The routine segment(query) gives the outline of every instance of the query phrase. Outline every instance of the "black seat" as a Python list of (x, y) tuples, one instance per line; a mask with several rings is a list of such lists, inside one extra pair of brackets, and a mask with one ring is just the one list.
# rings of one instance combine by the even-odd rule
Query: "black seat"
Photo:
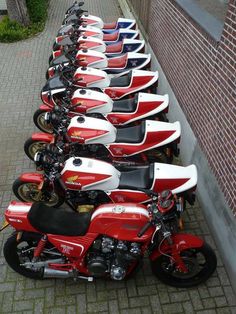
[(137, 188), (150, 189), (153, 183), (154, 173), (154, 164), (150, 164), (150, 165), (145, 167), (139, 168), (135, 170), (123, 172), (121, 172), (120, 183), (119, 188), (122, 189)]
[(129, 86), (131, 79), (132, 75), (132, 71), (131, 70), (128, 74), (120, 77), (111, 78), (110, 84), (109, 87), (124, 87)]
[(145, 121), (142, 121), (142, 122), (140, 125), (129, 127), (117, 129), (116, 140), (115, 142), (118, 143), (139, 143), (143, 140), (145, 132)]
[(129, 99), (118, 100), (113, 102), (113, 107), (112, 112), (125, 112), (129, 113), (130, 112), (134, 112), (136, 110), (137, 104), (137, 96), (136, 94), (135, 98)]
[(38, 202), (33, 204), (28, 214), (29, 221), (34, 228), (39, 231), (43, 233), (71, 236), (81, 236), (85, 235), (89, 227), (91, 217), (91, 213), (78, 213), (71, 211), (66, 210), (62, 208), (55, 208), (49, 207), (42, 203)]

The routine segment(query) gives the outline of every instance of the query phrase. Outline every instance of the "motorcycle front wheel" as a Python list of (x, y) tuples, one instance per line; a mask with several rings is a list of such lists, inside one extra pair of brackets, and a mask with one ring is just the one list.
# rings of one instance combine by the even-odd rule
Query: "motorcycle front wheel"
[(32, 140), (34, 139), (30, 138), (25, 142), (24, 146), (24, 150), (26, 155), (32, 160), (34, 160), (34, 157), (37, 152), (41, 150), (48, 144), (50, 143), (42, 141), (36, 140)]
[(54, 192), (51, 193), (50, 198), (45, 196), (43, 192), (39, 190), (38, 185), (37, 183), (29, 182), (24, 182), (19, 179), (16, 179), (13, 184), (12, 189), (16, 197), (20, 200), (24, 202), (43, 202), (48, 206), (53, 207), (57, 207), (61, 206), (64, 202), (64, 198), (60, 196)]
[(46, 133), (50, 133), (51, 134), (53, 133), (53, 129), (52, 125), (46, 122), (45, 119), (45, 115), (47, 111), (41, 110), (43, 109), (40, 109), (36, 110), (33, 116), (33, 120), (35, 125), (42, 131)]
[(16, 272), (26, 277), (33, 279), (43, 279), (43, 268), (39, 268), (34, 270), (21, 265), (27, 262), (31, 262), (33, 257), (34, 249), (37, 245), (41, 237), (40, 235), (28, 233), (23, 233), (21, 238), (18, 242), (17, 237), (17, 233), (13, 233), (7, 240), (4, 245), (3, 251), (7, 264)]
[(202, 247), (198, 248), (188, 249), (181, 252), (181, 256), (184, 263), (188, 271), (186, 274), (178, 270), (172, 262), (171, 258), (168, 254), (159, 256), (158, 258), (151, 262), (152, 271), (158, 279), (164, 283), (175, 287), (186, 288), (195, 286), (200, 284), (206, 281), (212, 275), (215, 270), (217, 265), (217, 261), (216, 256), (212, 248), (205, 242)]

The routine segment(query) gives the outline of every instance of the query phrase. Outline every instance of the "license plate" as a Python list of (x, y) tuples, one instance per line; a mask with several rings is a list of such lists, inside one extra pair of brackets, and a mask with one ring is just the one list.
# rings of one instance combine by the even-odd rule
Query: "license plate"
[(4, 221), (1, 228), (0, 227), (0, 232), (6, 228), (9, 224), (5, 219)]

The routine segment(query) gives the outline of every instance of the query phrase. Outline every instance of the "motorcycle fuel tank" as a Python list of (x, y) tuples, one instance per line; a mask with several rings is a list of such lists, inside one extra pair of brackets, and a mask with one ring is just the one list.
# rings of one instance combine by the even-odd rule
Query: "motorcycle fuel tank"
[(93, 118), (85, 116), (80, 116), (78, 117), (74, 117), (72, 118), (68, 127), (67, 132), (70, 137), (72, 141), (81, 143), (90, 144), (98, 143), (101, 144), (108, 144), (114, 142), (116, 138), (116, 134), (117, 130), (111, 123), (105, 120), (101, 119)]
[(137, 241), (139, 242), (146, 241), (152, 236), (153, 232), (153, 227), (151, 227), (147, 230), (143, 236), (139, 238), (137, 235), (144, 225), (149, 222), (149, 215), (147, 210), (145, 206), (139, 204), (125, 203), (121, 204), (118, 203), (114, 204), (107, 204), (99, 206), (94, 212), (91, 218), (90, 226), (88, 232), (91, 233), (96, 233), (105, 235), (124, 241)]
[(61, 177), (63, 181), (68, 189), (77, 190), (105, 190), (116, 189), (119, 184), (120, 172), (114, 167), (110, 164), (102, 161), (88, 158), (79, 158), (71, 157), (66, 161), (63, 169), (61, 173)]

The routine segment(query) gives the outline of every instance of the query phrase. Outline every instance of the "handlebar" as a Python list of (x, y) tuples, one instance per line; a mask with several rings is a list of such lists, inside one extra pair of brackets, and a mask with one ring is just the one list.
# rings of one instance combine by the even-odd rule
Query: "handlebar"
[(152, 223), (150, 220), (148, 223), (144, 225), (142, 229), (138, 232), (137, 236), (139, 237), (143, 237), (141, 236), (151, 227)]

